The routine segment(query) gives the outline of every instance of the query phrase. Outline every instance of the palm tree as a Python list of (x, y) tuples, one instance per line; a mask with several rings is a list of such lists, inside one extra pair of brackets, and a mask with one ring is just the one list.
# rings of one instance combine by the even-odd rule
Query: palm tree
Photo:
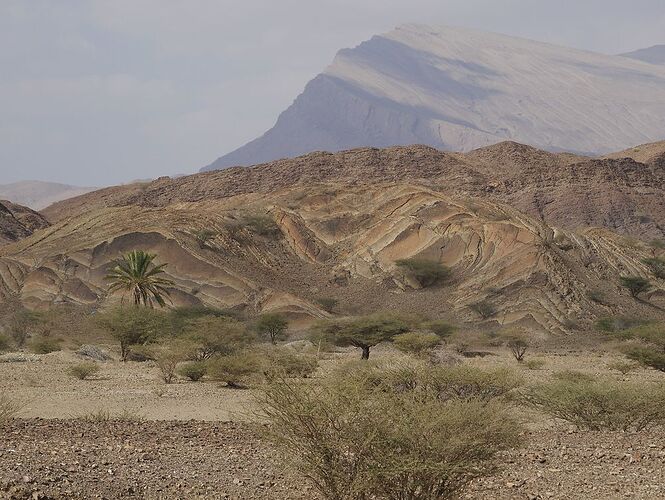
[(109, 289), (110, 294), (117, 291), (131, 292), (136, 306), (142, 305), (153, 307), (155, 302), (161, 307), (165, 307), (165, 297), (169, 299), (170, 295), (166, 287), (174, 285), (171, 280), (160, 277), (167, 264), (156, 265), (152, 263), (157, 256), (140, 250), (135, 250), (121, 257), (104, 278), (110, 281)]

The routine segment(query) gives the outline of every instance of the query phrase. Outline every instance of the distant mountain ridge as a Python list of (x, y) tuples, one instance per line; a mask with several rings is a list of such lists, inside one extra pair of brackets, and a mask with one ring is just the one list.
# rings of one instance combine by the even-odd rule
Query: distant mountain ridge
[(41, 210), (56, 202), (84, 194), (97, 189), (93, 187), (82, 187), (42, 181), (21, 181), (15, 183), (0, 185), (0, 199), (10, 200), (14, 203), (32, 208), (34, 210)]
[(627, 148), (635, 144), (658, 141), (665, 137), (665, 68), (626, 57), (605, 55), (507, 36), (457, 28), (406, 25), (362, 43), (357, 48), (341, 50), (328, 68), (310, 82), (290, 107), (280, 115), (275, 126), (262, 136), (217, 160), (203, 170), (256, 164), (318, 151), (337, 151), (365, 146), (386, 147), (395, 145), (424, 144), (445, 150), (467, 151), (506, 140), (522, 142), (550, 151), (570, 151), (596, 155)]
[(661, 45), (656, 45), (648, 48), (642, 49), (620, 55), (626, 57), (639, 60), (653, 64), (665, 65), (665, 44)]

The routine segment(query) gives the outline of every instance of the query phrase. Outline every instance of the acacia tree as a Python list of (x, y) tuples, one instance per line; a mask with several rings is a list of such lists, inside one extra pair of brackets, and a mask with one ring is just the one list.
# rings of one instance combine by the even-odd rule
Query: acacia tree
[(641, 277), (635, 276), (629, 276), (625, 277), (621, 277), (621, 282), (624, 287), (628, 289), (632, 297), (638, 299), (639, 295), (650, 290), (651, 288), (651, 283), (646, 279)]
[(98, 322), (120, 343), (121, 357), (122, 362), (127, 360), (131, 346), (150, 344), (159, 334), (168, 330), (169, 326), (168, 317), (160, 311), (148, 308), (131, 307), (125, 308), (119, 307), (98, 316)]
[(409, 328), (406, 322), (396, 317), (388, 315), (375, 314), (350, 320), (323, 324), (319, 331), (323, 339), (341, 347), (353, 346), (362, 349), (361, 359), (365, 360), (369, 359), (371, 347), (385, 341), (393, 340), (395, 336), (408, 332)]
[(175, 285), (172, 280), (161, 277), (167, 264), (154, 265), (154, 261), (157, 256), (141, 250), (135, 250), (121, 257), (110, 270), (105, 279), (110, 281), (109, 292), (113, 293), (120, 290), (131, 293), (133, 297), (134, 306), (144, 305), (152, 308), (156, 302), (160, 307), (165, 307), (165, 297), (169, 298), (170, 294), (167, 287)]
[(286, 331), (288, 327), (288, 321), (283, 316), (273, 313), (261, 315), (255, 326), (257, 333), (261, 336), (269, 338), (272, 344), (276, 344), (277, 340), (285, 339)]

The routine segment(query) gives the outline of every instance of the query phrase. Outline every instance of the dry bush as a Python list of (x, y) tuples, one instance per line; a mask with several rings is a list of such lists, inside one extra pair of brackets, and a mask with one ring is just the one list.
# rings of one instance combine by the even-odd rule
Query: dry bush
[(255, 335), (247, 329), (244, 324), (232, 318), (222, 316), (208, 315), (185, 321), (185, 328), (186, 336), (197, 345), (195, 356), (198, 361), (209, 359), (217, 355), (226, 355), (231, 354), (250, 345), (257, 340)]
[(263, 416), (271, 423), (268, 437), (289, 455), (297, 468), (305, 474), (324, 498), (339, 500), (366, 499), (418, 499), (451, 498), (473, 479), (494, 472), (496, 464), (495, 455), (517, 443), (518, 426), (507, 413), (506, 406), (498, 401), (484, 402), (472, 399), (451, 399), (442, 401), (425, 393), (387, 391), (385, 386), (376, 387), (357, 376), (327, 379), (319, 384), (282, 380), (269, 384), (260, 399)]
[(88, 378), (93, 375), (97, 374), (100, 370), (99, 365), (91, 362), (83, 362), (72, 366), (67, 369), (67, 373), (72, 376), (80, 380), (84, 380)]
[(116, 421), (119, 422), (137, 422), (145, 420), (145, 417), (136, 412), (128, 409), (124, 409), (119, 412), (115, 412), (105, 409), (94, 410), (74, 417), (73, 418), (95, 423), (110, 422)]
[(395, 336), (393, 339), (393, 343), (397, 349), (403, 352), (409, 353), (414, 355), (420, 357), (429, 353), (443, 342), (439, 336), (432, 332), (408, 332)]
[(22, 405), (15, 400), (4, 394), (0, 394), (0, 424), (5, 421), (14, 417), (21, 409)]
[(207, 367), (205, 362), (200, 361), (196, 361), (185, 364), (178, 369), (178, 374), (189, 379), (190, 381), (196, 382), (203, 378), (207, 372)]
[(440, 283), (449, 278), (451, 273), (450, 269), (436, 261), (418, 258), (411, 258), (407, 259), (401, 259), (396, 261), (396, 265), (404, 270), (409, 274), (424, 288), (430, 287)]
[(292, 349), (287, 347), (268, 347), (254, 352), (260, 357), (261, 364), (263, 365), (262, 371), (269, 380), (279, 377), (290, 378), (306, 378), (311, 376), (317, 369), (319, 364), (316, 357), (305, 354), (299, 353)]
[(47, 354), (61, 350), (60, 341), (56, 339), (49, 337), (42, 336), (31, 340), (29, 343), (29, 347), (32, 352), (36, 354)]
[(545, 365), (546, 363), (545, 359), (541, 358), (534, 358), (528, 360), (524, 362), (524, 365), (527, 369), (532, 370), (538, 370), (542, 369)]
[(483, 300), (472, 304), (469, 306), (473, 311), (480, 315), (482, 319), (486, 320), (496, 315), (497, 311), (496, 307), (492, 303), (487, 300)]
[(244, 388), (251, 379), (261, 372), (262, 368), (262, 360), (254, 353), (247, 351), (240, 351), (230, 355), (217, 357), (208, 361), (208, 373), (212, 378), (225, 383), (230, 388)]
[(639, 364), (635, 362), (630, 361), (626, 361), (617, 360), (607, 364), (608, 369), (619, 371), (621, 374), (625, 375), (634, 370), (638, 368)]
[(172, 341), (170, 344), (161, 346), (155, 349), (155, 361), (160, 371), (162, 380), (167, 384), (172, 383), (175, 377), (178, 364), (193, 356), (194, 347), (185, 341)]
[(7, 351), (10, 349), (10, 341), (9, 337), (1, 333), (0, 334), (0, 353)]
[(581, 429), (594, 430), (607, 430), (640, 431), (665, 424), (665, 387), (644, 384), (622, 383), (599, 380), (589, 376), (580, 377), (578, 373), (572, 373), (551, 382), (534, 386), (524, 392), (523, 399), (528, 405), (552, 416), (569, 422)]

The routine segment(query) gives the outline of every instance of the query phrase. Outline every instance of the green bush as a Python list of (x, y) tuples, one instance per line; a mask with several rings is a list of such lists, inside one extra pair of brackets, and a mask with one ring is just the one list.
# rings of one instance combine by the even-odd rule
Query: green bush
[(311, 376), (318, 368), (318, 360), (313, 356), (299, 353), (288, 347), (270, 347), (255, 352), (261, 359), (263, 366), (263, 373), (269, 379), (273, 379), (277, 377), (292, 378), (306, 378)]
[(100, 366), (92, 362), (83, 362), (72, 366), (67, 369), (67, 373), (72, 376), (80, 380), (85, 380), (91, 376), (97, 374), (100, 370)]
[(286, 339), (288, 326), (288, 321), (282, 315), (275, 313), (267, 313), (260, 316), (255, 325), (256, 332), (261, 337), (268, 338), (274, 345), (278, 340), (282, 340)]
[(480, 315), (482, 319), (486, 320), (492, 317), (497, 313), (497, 309), (492, 303), (487, 300), (483, 300), (472, 304), (469, 306), (473, 311)]
[(189, 379), (194, 382), (200, 381), (207, 372), (207, 367), (205, 362), (200, 361), (196, 361), (185, 364), (178, 369), (178, 374)]
[(418, 258), (396, 260), (396, 265), (404, 270), (408, 273), (419, 283), (421, 287), (425, 288), (433, 286), (445, 280), (450, 276), (451, 272), (447, 267), (435, 261)]
[(244, 388), (251, 378), (261, 372), (263, 366), (260, 358), (256, 354), (245, 351), (241, 351), (230, 355), (217, 357), (208, 361), (208, 374), (214, 379), (226, 383), (227, 387), (232, 388)]
[(295, 467), (309, 478), (318, 492), (326, 499), (419, 499), (450, 498), (461, 490), (472, 480), (495, 471), (497, 465), (496, 454), (517, 444), (519, 427), (507, 413), (506, 405), (497, 401), (485, 403), (472, 399), (442, 401), (427, 394), (389, 391), (382, 387), (373, 388), (357, 376), (323, 380), (320, 384), (306, 384), (283, 380), (273, 382), (267, 386), (260, 400), (263, 413), (270, 423), (267, 436), (293, 460)]
[(617, 317), (608, 317), (600, 318), (595, 324), (596, 328), (607, 333), (620, 333), (633, 327), (641, 325), (645, 323), (643, 319), (624, 316)]
[(442, 341), (444, 341), (448, 338), (455, 332), (456, 328), (455, 326), (443, 320), (435, 320), (431, 321), (428, 321), (422, 324), (422, 328), (426, 330), (434, 333), (439, 336)]
[(397, 335), (393, 339), (393, 343), (398, 350), (408, 353), (418, 356), (422, 356), (430, 352), (442, 343), (442, 340), (439, 336), (432, 332), (409, 332)]
[(650, 270), (654, 276), (660, 279), (665, 279), (665, 259), (661, 258), (654, 257), (652, 258), (644, 259), (643, 262)]
[(594, 430), (633, 430), (638, 431), (665, 424), (665, 387), (640, 384), (609, 382), (587, 377), (561, 379), (548, 383), (534, 386), (524, 393), (524, 400), (528, 405), (552, 416), (569, 422), (581, 429)]
[(320, 297), (316, 299), (316, 303), (325, 311), (330, 313), (334, 312), (338, 304), (338, 300), (334, 298), (328, 297)]
[(619, 360), (608, 363), (607, 368), (618, 371), (624, 375), (625, 375), (634, 370), (640, 365), (636, 362), (626, 361), (622, 361)]
[(625, 353), (628, 358), (639, 363), (644, 366), (663, 372), (665, 372), (665, 352), (656, 350), (652, 349), (654, 348), (639, 346), (634, 346), (626, 349)]
[(624, 276), (620, 278), (622, 286), (626, 288), (630, 293), (633, 298), (638, 298), (640, 294), (644, 293), (648, 291), (652, 288), (650, 281), (644, 278), (637, 276)]
[(195, 356), (197, 360), (205, 360), (217, 355), (229, 355), (250, 345), (256, 341), (255, 335), (247, 329), (244, 324), (234, 319), (223, 316), (207, 315), (187, 321), (185, 325), (186, 336), (196, 345)]
[(509, 337), (506, 345), (514, 357), (518, 362), (522, 362), (525, 354), (529, 346), (528, 342), (525, 338), (517, 336), (512, 336), (514, 337)]
[(164, 312), (146, 307), (118, 307), (100, 314), (97, 321), (105, 329), (120, 343), (121, 361), (127, 361), (132, 346), (143, 345), (153, 342), (160, 336), (171, 334), (171, 326), (170, 317)]
[(36, 354), (47, 354), (61, 350), (60, 343), (57, 339), (55, 339), (48, 337), (42, 336), (34, 339), (29, 342), (29, 347), (32, 352)]

